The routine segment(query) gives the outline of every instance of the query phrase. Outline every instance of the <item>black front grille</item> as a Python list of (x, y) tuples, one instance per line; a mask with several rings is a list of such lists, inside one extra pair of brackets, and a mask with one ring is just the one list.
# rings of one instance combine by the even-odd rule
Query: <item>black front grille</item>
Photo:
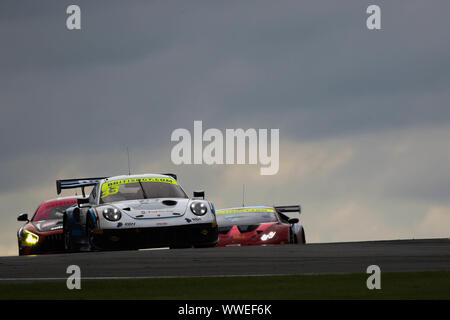
[(40, 251), (60, 251), (64, 249), (64, 241), (63, 234), (61, 233), (59, 234), (54, 234), (46, 236), (40, 246)]
[[(169, 246), (183, 244), (192, 244), (213, 243), (217, 241), (218, 237), (217, 227), (214, 227), (210, 224), (196, 224), (196, 225), (169, 227), (156, 227), (150, 228), (105, 230), (98, 240), (100, 240), (99, 244), (103, 247), (119, 247), (123, 246), (128, 247), (137, 247), (143, 248), (148, 247)], [(117, 242), (112, 241), (116, 237)]]

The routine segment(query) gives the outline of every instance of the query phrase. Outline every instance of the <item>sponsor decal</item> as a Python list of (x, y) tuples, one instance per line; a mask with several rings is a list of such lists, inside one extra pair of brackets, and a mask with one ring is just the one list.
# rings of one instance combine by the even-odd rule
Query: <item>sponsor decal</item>
[(193, 221), (191, 219), (187, 218), (185, 218), (186, 222), (190, 223)]
[[(57, 208), (62, 207), (66, 207), (74, 205), (77, 203), (77, 199), (67, 199), (65, 200), (57, 200), (46, 203), (45, 203), (38, 209), (36, 213), (35, 220), (44, 220), (49, 218), (56, 211), (58, 211)], [(64, 210), (65, 208), (61, 209)]]
[(125, 223), (126, 228), (127, 227), (131, 227), (135, 226), (135, 223), (133, 222), (129, 222)]
[(163, 226), (168, 224), (165, 222), (161, 222), (156, 224), (158, 226)]
[(248, 208), (244, 209), (236, 209), (224, 210), (220, 210), (216, 211), (216, 214), (222, 214), (241, 213), (260, 213), (275, 212), (275, 210), (270, 208)]
[(119, 228), (123, 226), (123, 223), (122, 222), (118, 222), (117, 225), (118, 229)]
[(142, 182), (156, 182), (163, 183), (178, 184), (175, 179), (162, 177), (145, 177), (141, 178), (135, 178), (121, 179), (108, 182), (107, 182), (102, 185), (101, 192), (101, 198), (107, 197), (107, 196), (118, 193), (119, 191), (120, 186), (126, 184)]

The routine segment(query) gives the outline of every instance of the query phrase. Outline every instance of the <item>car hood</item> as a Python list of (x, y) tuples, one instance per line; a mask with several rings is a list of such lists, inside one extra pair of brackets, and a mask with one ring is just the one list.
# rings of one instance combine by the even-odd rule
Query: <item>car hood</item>
[[(219, 242), (217, 246), (230, 246), (253, 245), (275, 244), (288, 241), (286, 237), (288, 233), (283, 232), (284, 227), (279, 225), (275, 222), (268, 223), (264, 223), (252, 225), (237, 225), (222, 227), (219, 226)], [(273, 231), (274, 233), (271, 238), (267, 239), (267, 242), (260, 237)]]
[(241, 236), (242, 238), (246, 237), (250, 237), (255, 234), (259, 234), (265, 231), (276, 224), (276, 222), (269, 222), (271, 223), (251, 224), (238, 224), (227, 226), (220, 226), (219, 224), (219, 233), (234, 236)]
[(135, 219), (167, 218), (172, 217), (178, 217), (184, 215), (190, 199), (186, 198), (160, 198), (156, 199), (148, 199), (125, 201), (118, 202), (110, 204), (120, 209), (124, 213)]
[(43, 232), (54, 231), (63, 229), (63, 220), (61, 219), (49, 219), (47, 220), (33, 221), (32, 224), (38, 231)]

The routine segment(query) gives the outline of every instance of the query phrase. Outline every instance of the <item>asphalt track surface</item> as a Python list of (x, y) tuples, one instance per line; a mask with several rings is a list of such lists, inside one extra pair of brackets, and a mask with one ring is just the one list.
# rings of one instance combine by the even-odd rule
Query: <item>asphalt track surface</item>
[(0, 257), (0, 282), (66, 280), (68, 276), (65, 271), (69, 265), (78, 265), (81, 269), (82, 279), (146, 278), (159, 277), (227, 276), (264, 275), (320, 274), (341, 273), (359, 273), (366, 272), (367, 267), (374, 264), (379, 266), (383, 272), (450, 270), (450, 239), (430, 239), (426, 240), (410, 240), (309, 244), (303, 246), (295, 245), (287, 245), (256, 247), (235, 247), (200, 249), (95, 252), (33, 256)]

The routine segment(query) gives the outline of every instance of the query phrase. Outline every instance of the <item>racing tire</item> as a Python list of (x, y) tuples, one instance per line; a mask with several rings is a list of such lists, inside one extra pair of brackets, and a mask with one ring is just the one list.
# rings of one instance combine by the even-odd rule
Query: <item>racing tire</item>
[(296, 244), (298, 243), (298, 239), (297, 235), (294, 231), (292, 225), (289, 230), (289, 243), (292, 244)]
[(24, 255), (23, 250), (23, 248), (21, 248), (20, 242), (18, 239), (18, 254), (19, 256), (23, 256)]
[(302, 238), (300, 243), (298, 244), (306, 244), (306, 240), (304, 228), (302, 226), (301, 237)]
[(64, 251), (67, 252), (74, 252), (76, 251), (73, 244), (70, 231), (70, 227), (68, 222), (66, 218), (64, 218), (63, 223), (63, 231), (64, 247)]
[(93, 234), (94, 225), (92, 221), (91, 217), (88, 216), (86, 220), (86, 234), (88, 242), (88, 251), (100, 251), (100, 249), (96, 244), (94, 240), (94, 232)]

